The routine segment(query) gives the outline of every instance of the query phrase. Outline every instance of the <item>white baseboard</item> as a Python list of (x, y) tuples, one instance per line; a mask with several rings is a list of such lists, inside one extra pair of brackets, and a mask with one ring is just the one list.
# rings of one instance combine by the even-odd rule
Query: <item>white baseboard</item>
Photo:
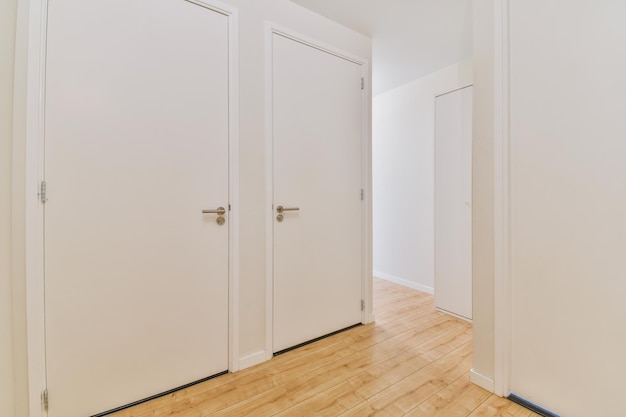
[(374, 271), (373, 274), (375, 278), (379, 278), (385, 280), (401, 285), (423, 292), (430, 294), (434, 294), (434, 288), (422, 285), (418, 283), (400, 278), (378, 271)]
[(264, 362), (268, 360), (268, 355), (264, 349), (263, 351), (257, 352), (253, 354), (240, 358), (239, 363), (239, 371), (256, 365)]
[(471, 369), (470, 372), (470, 382), (488, 391), (493, 393), (495, 389), (495, 384), (493, 379), (487, 377), (482, 375)]
[(473, 320), (464, 316), (449, 311), (436, 306), (435, 305), (435, 309), (445, 314), (447, 314), (467, 322), (469, 323), (473, 323)]

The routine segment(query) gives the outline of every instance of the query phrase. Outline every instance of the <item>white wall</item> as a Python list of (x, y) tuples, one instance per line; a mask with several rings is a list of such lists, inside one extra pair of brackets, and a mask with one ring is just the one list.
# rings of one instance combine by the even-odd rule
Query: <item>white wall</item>
[(372, 114), (373, 120), (372, 166), (373, 172), (373, 222), (374, 244), (374, 275), (424, 291), (432, 293), (434, 285), (434, 152), (435, 96), (472, 83), (472, 65), (471, 60), (450, 66), (400, 87), (374, 97)]
[(572, 417), (626, 415), (623, 377), (626, 372), (626, 302), (626, 112), (626, 2), (610, 0), (572, 0), (564, 4), (539, 0), (511, 0), (511, 124), (511, 197), (512, 354), (511, 391), (562, 415)]
[(16, 1), (11, 0), (0, 2), (0, 416), (15, 416), (14, 399), (14, 378), (13, 335), (13, 314), (11, 268), (11, 174), (13, 99), (13, 76), (16, 14)]
[[(265, 24), (268, 20), (348, 52), (371, 60), (371, 40), (286, 0), (220, 0), (238, 8), (240, 13), (240, 211), (240, 358), (264, 359), (266, 314), (265, 297), (265, 212), (266, 208), (265, 193)], [(13, 339), (6, 334), (9, 324), (4, 321), (0, 322), (0, 363), (10, 363), (9, 348), (14, 345), (15, 383), (17, 408), (15, 417), (27, 416), (27, 402), (26, 323), (25, 319), (26, 289), (24, 248), (25, 142), (26, 53), (28, 12), (29, 0), (18, 0), (18, 33), (17, 37), (14, 128), (13, 159), (6, 159), (11, 150), (10, 127), (5, 127), (5, 121), (10, 121), (11, 98), (4, 94), (5, 88), (11, 87), (11, 74), (5, 71), (13, 67), (11, 53), (15, 31), (12, 21), (15, 5), (15, 0), (2, 0), (0, 27), (2, 31), (0, 84), (2, 88), (0, 111), (1, 128), (0, 145), (2, 164), (0, 223), (4, 228), (11, 218), (6, 205), (12, 203), (13, 252), (5, 247), (9, 239), (3, 231), (1, 236), (0, 305), (4, 309), (9, 305), (10, 297), (4, 294), (10, 283), (5, 258), (13, 258)], [(1, 389), (0, 396), (10, 392), (11, 386), (4, 372), (0, 376)], [(11, 169), (4, 160), (13, 162), (13, 179), (7, 179)], [(11, 193), (7, 181), (13, 181), (13, 199), (7, 198)], [(13, 416), (0, 407), (0, 415)], [(7, 320), (4, 311), (1, 320)]]

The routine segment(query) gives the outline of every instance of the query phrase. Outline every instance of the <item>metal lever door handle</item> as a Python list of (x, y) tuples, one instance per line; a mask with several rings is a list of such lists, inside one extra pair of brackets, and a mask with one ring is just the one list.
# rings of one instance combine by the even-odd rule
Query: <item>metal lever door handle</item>
[(277, 206), (276, 209), (277, 213), (281, 214), (282, 213), (288, 211), (298, 211), (301, 209), (298, 207), (289, 207)]
[(202, 210), (202, 213), (205, 214), (214, 214), (223, 215), (227, 212), (226, 211), (224, 207), (219, 207), (215, 210)]

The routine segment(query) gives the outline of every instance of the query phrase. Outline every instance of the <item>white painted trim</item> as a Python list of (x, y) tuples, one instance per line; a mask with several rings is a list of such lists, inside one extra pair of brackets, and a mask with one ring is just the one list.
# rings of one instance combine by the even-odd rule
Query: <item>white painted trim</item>
[(266, 183), (266, 297), (266, 337), (265, 344), (266, 360), (270, 360), (273, 355), (273, 266), (273, 249), (274, 217), (273, 202), (274, 198), (273, 189), (273, 173), (274, 169), (273, 146), (273, 56), (273, 29), (271, 24), (266, 21), (265, 28), (265, 122), (265, 151), (266, 171), (265, 175)]
[(435, 310), (436, 310), (442, 313), (452, 316), (456, 318), (464, 321), (469, 323), (473, 323), (473, 320), (471, 319), (458, 314), (444, 309), (439, 307), (435, 306)]
[(371, 111), (372, 105), (371, 82), (372, 82), (370, 74), (371, 68), (368, 60), (362, 59), (362, 76), (365, 81), (362, 93), (362, 133), (363, 137), (362, 142), (362, 187), (364, 191), (364, 199), (362, 209), (362, 298), (365, 302), (365, 308), (362, 312), (362, 324), (368, 324), (374, 322), (375, 318), (373, 312), (373, 214), (372, 181), (372, 118)]
[[(28, 16), (18, 20), (19, 25), (28, 24), (28, 31), (17, 30), (18, 34), (27, 33), (27, 40), (15, 43), (28, 49), (18, 54), (27, 56), (26, 137), (25, 173), (14, 173), (15, 178), (25, 175), (25, 254), (27, 348), (29, 397), (29, 413), (31, 417), (48, 415), (41, 405), (41, 393), (46, 387), (44, 290), (44, 264), (43, 217), (44, 209), (38, 198), (39, 184), (43, 177), (43, 143), (45, 88), (45, 52), (47, 17), (47, 0), (33, 1), (21, 0), (20, 11), (28, 10)], [(19, 190), (13, 190), (15, 196), (20, 195)], [(22, 248), (14, 248), (18, 253)]]
[(471, 87), (473, 87), (473, 83), (472, 83), (465, 85), (451, 89), (443, 91), (443, 92), (436, 94), (435, 93), (435, 98), (441, 97), (441, 96), (455, 92)]
[(267, 360), (271, 359), (274, 351), (273, 346), (273, 233), (274, 222), (273, 201), (274, 196), (273, 183), (273, 169), (274, 165), (273, 150), (273, 84), (272, 80), (273, 68), (273, 35), (276, 34), (355, 63), (362, 66), (362, 76), (365, 81), (365, 87), (362, 91), (362, 187), (365, 193), (362, 211), (362, 234), (363, 238), (362, 255), (362, 298), (365, 302), (365, 309), (362, 313), (361, 322), (366, 324), (374, 321), (373, 309), (372, 250), (372, 244), (371, 151), (371, 118), (370, 114), (371, 102), (371, 80), (369, 75), (370, 65), (369, 60), (341, 50), (294, 31), (271, 22), (266, 22), (265, 33), (265, 67), (266, 73), (265, 92), (266, 96), (265, 105), (265, 127), (266, 175), (266, 348), (265, 352)]
[(236, 18), (239, 11), (234, 7), (221, 2), (216, 0), (184, 0), (186, 1), (208, 9), (213, 11), (224, 15), (228, 17), (234, 16)]
[(494, 319), (495, 323), (494, 336), (495, 340), (494, 351), (494, 394), (506, 397), (510, 391), (511, 341), (511, 329), (512, 319), (511, 315), (510, 224), (510, 138), (509, 122), (510, 113), (509, 90), (510, 86), (509, 57), (510, 42), (509, 25), (510, 0), (496, 0), (494, 4)]
[(215, 2), (211, 1), (207, 3), (210, 9), (220, 4), (219, 8), (228, 17), (229, 37), (228, 45), (229, 63), (229, 136), (229, 241), (229, 371), (234, 372), (239, 371), (239, 331), (240, 327), (239, 318), (239, 282), (240, 278), (239, 269), (239, 247), (240, 243), (239, 234), (240, 215), (239, 194), (239, 14), (236, 8)]
[[(256, 365), (264, 362), (268, 360), (267, 352), (264, 350), (242, 357), (239, 361), (239, 369), (241, 370), (249, 368)], [(271, 357), (274, 355), (270, 355), (270, 359)]]
[(267, 22), (266, 26), (272, 33), (280, 35), (295, 41), (319, 50), (353, 62), (357, 64), (367, 66), (368, 60), (335, 47), (335, 46), (324, 43), (306, 35), (272, 22)]
[[(40, 394), (46, 387), (45, 341), (44, 252), (43, 230), (44, 208), (38, 198), (39, 183), (44, 179), (44, 143), (45, 63), (47, 28), (47, 0), (20, 0), (20, 10), (29, 9), (28, 19), (19, 19), (18, 24), (28, 24), (28, 40), (17, 44), (26, 46), (28, 59), (26, 133), (26, 278), (28, 356), (29, 410), (30, 417), (48, 415), (41, 407)], [(238, 12), (236, 8), (211, 0), (185, 0), (227, 16), (229, 21), (229, 196), (231, 207), (229, 219), (229, 371), (237, 371), (239, 364), (239, 174), (238, 150), (239, 134)], [(20, 249), (14, 247), (14, 254)]]
[(494, 381), (491, 379), (478, 373), (472, 369), (470, 371), (470, 382), (490, 392), (494, 392)]
[(374, 277), (398, 284), (410, 288), (426, 293), (433, 295), (434, 293), (434, 288), (401, 278), (385, 273), (378, 271), (373, 272)]

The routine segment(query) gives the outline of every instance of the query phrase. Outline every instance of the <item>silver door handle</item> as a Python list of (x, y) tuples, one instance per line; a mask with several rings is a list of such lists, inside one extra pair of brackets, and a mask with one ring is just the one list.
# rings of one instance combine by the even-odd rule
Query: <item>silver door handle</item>
[(215, 210), (202, 210), (202, 213), (205, 214), (214, 214), (223, 215), (227, 212), (226, 211), (224, 207), (219, 207)]
[(281, 214), (282, 213), (288, 211), (298, 211), (301, 209), (298, 207), (289, 207), (277, 206), (276, 209), (277, 213)]

